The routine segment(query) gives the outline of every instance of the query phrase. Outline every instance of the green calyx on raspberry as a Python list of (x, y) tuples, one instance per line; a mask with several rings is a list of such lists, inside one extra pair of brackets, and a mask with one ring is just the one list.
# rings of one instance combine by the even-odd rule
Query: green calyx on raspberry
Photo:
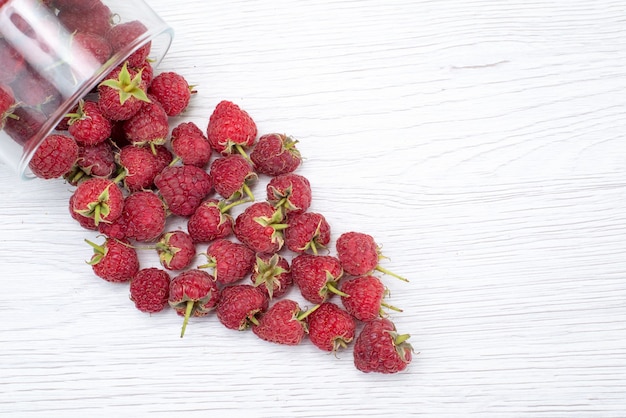
[(278, 242), (282, 248), (284, 240), (282, 233), (284, 229), (288, 228), (289, 224), (283, 223), (284, 218), (283, 214), (281, 210), (276, 210), (271, 217), (262, 216), (254, 218), (256, 222), (265, 227), (265, 231), (266, 235), (270, 236), (272, 242)]
[(91, 259), (91, 260), (87, 262), (90, 265), (95, 265), (99, 263), (106, 254), (107, 253), (107, 249), (106, 245), (99, 245), (93, 242), (86, 239), (85, 238), (85, 242), (90, 245), (93, 249), (94, 251), (94, 255)]
[(102, 219), (105, 218), (109, 215), (110, 211), (110, 207), (108, 203), (109, 197), (109, 188), (111, 185), (101, 192), (97, 200), (89, 203), (86, 209), (78, 210), (76, 212), (81, 215), (87, 217), (93, 218), (95, 226), (98, 226), (100, 222), (107, 222)]
[(169, 241), (171, 237), (174, 233), (170, 232), (163, 235), (163, 236), (156, 245), (156, 249), (158, 252), (160, 261), (165, 265), (169, 266), (173, 258), (177, 253), (181, 251), (180, 248), (169, 245)]
[[(396, 278), (406, 282), (409, 282), (409, 280), (387, 269), (383, 267), (378, 264), (375, 268), (375, 270), (387, 275), (389, 275)], [(379, 260), (383, 259), (388, 257), (383, 256), (381, 252), (380, 253), (380, 248), (377, 248), (378, 256)]]
[(338, 281), (340, 277), (335, 278), (330, 271), (326, 270), (327, 281), (324, 286), (320, 289), (319, 294), (323, 299), (329, 292), (343, 297), (349, 297), (349, 295), (339, 290), (338, 285)]
[(139, 71), (133, 79), (132, 79), (127, 67), (127, 63), (124, 63), (117, 80), (109, 79), (102, 82), (101, 85), (109, 87), (119, 91), (120, 103), (122, 106), (126, 101), (132, 97), (145, 102), (151, 102), (146, 93), (142, 87), (143, 80), (142, 79), (142, 70)]
[(268, 291), (269, 298), (273, 299), (273, 292), (275, 285), (280, 287), (281, 283), (278, 277), (282, 274), (288, 271), (278, 265), (280, 258), (278, 254), (273, 254), (266, 263), (262, 258), (257, 256), (257, 268), (258, 274), (255, 280), (255, 286), (260, 286), (265, 285)]
[(77, 122), (77, 121), (85, 119), (89, 117), (85, 114), (84, 107), (85, 103), (83, 99), (80, 99), (78, 103), (78, 108), (77, 108), (75, 113), (69, 113), (65, 115), (68, 119), (69, 117), (68, 124), (72, 125)]
[(407, 352), (414, 352), (412, 345), (408, 341), (410, 334), (399, 334), (395, 331), (386, 331), (390, 336), (393, 342), (393, 344), (401, 360), (405, 362), (408, 362), (406, 355)]
[(312, 238), (306, 244), (303, 249), (301, 250), (306, 251), (310, 249), (313, 253), (315, 255), (319, 254), (318, 253), (318, 248), (321, 249), (327, 248), (324, 245), (318, 242), (318, 239), (320, 235), (320, 231), (322, 224), (322, 219), (319, 220), (316, 230)]

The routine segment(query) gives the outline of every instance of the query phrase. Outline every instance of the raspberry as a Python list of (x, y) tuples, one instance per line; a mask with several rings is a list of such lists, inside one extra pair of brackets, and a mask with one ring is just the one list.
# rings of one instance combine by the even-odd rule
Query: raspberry
[[(65, 27), (69, 33), (92, 33), (103, 36), (111, 29), (111, 20), (112, 14), (110, 9), (99, 1), (83, 1), (80, 7), (61, 7), (57, 16), (59, 20)], [(115, 48), (114, 51), (118, 51), (121, 49)], [(91, 6), (86, 7), (87, 3)]]
[(2, 130), (5, 124), (6, 119), (10, 117), (15, 117), (12, 112), (17, 105), (11, 88), (0, 83), (0, 130)]
[(289, 216), (288, 221), (288, 226), (284, 232), (285, 244), (289, 250), (298, 253), (303, 253), (309, 251), (316, 255), (319, 248), (326, 248), (330, 241), (330, 226), (322, 214), (311, 212), (305, 212)]
[(176, 215), (183, 216), (189, 216), (193, 214), (200, 205), (205, 197), (212, 191), (212, 184), (210, 176), (204, 171), (197, 166), (168, 166), (157, 175), (154, 182), (167, 205), (169, 210)]
[(92, 219), (96, 227), (101, 222), (109, 223), (113, 222), (122, 215), (124, 201), (124, 197), (118, 185), (113, 180), (98, 178), (93, 178), (79, 184), (73, 195), (73, 204), (71, 210), (78, 215)]
[(249, 206), (236, 218), (234, 228), (234, 233), (238, 240), (256, 252), (272, 254), (278, 252), (282, 247), (284, 242), (282, 231), (287, 225), (281, 223), (283, 219), (281, 211), (275, 210), (268, 202), (258, 202)]
[[(166, 220), (166, 214), (164, 204), (155, 193), (151, 191), (139, 191), (131, 194), (125, 199), (122, 214), (114, 224), (122, 228), (123, 236), (141, 242), (155, 241), (162, 233), (164, 229)], [(106, 233), (106, 227), (103, 229), (101, 224), (100, 232)], [(113, 235), (109, 232), (108, 235)]]
[(277, 344), (290, 345), (299, 345), (307, 333), (307, 327), (304, 318), (312, 311), (302, 311), (297, 302), (289, 299), (283, 299), (274, 304), (262, 315), (258, 321), (258, 325), (253, 325), (252, 329), (253, 333), (263, 340)]
[(29, 167), (35, 176), (44, 179), (48, 179), (59, 178), (70, 171), (78, 159), (79, 155), (79, 147), (73, 138), (65, 135), (52, 134), (46, 137), (42, 143), (36, 150), (32, 158), (29, 163)]
[(212, 153), (212, 149), (210, 144), (204, 134), (197, 125), (192, 122), (186, 122), (180, 124), (173, 129), (171, 135), (171, 144), (173, 152), (178, 156), (185, 165), (192, 165), (203, 168), (209, 163)]
[(137, 146), (150, 145), (151, 147), (164, 144), (169, 132), (168, 117), (163, 108), (157, 101), (151, 99), (149, 102), (143, 102), (141, 108), (123, 124), (123, 129), (126, 136), (130, 143)]
[(94, 248), (94, 254), (89, 262), (97, 276), (109, 282), (126, 282), (136, 275), (139, 270), (139, 261), (136, 251), (127, 240), (122, 240), (107, 238), (103, 245), (98, 245), (87, 240), (85, 241)]
[(103, 115), (97, 103), (92, 101), (86, 101), (80, 100), (76, 112), (68, 115), (70, 118), (68, 123), (69, 125), (68, 131), (74, 138), (78, 142), (84, 145), (95, 145), (104, 141), (110, 137), (112, 129), (112, 125), (109, 119)]
[(337, 255), (346, 273), (356, 276), (368, 274), (375, 270), (391, 275), (404, 281), (408, 280), (380, 266), (378, 261), (381, 257), (380, 249), (371, 235), (359, 232), (345, 232), (337, 239), (336, 246)]
[(268, 299), (266, 295), (257, 288), (251, 285), (243, 284), (239, 284), (223, 288), (220, 293), (220, 298), (216, 308), (217, 317), (222, 324), (227, 328), (241, 331), (247, 329), (251, 324), (257, 321), (256, 316), (261, 314), (268, 309)]
[(291, 265), (291, 270), (294, 283), (298, 286), (303, 297), (310, 302), (318, 304), (324, 302), (333, 294), (342, 294), (337, 288), (337, 284), (344, 274), (338, 259), (332, 256), (301, 254), (293, 259)]
[(266, 187), (267, 195), (267, 199), (273, 206), (282, 210), (284, 214), (291, 214), (304, 212), (310, 207), (312, 199), (312, 195), (310, 183), (306, 177), (293, 173), (289, 173), (274, 177), (269, 181)]
[(98, 103), (104, 115), (108, 118), (114, 121), (128, 120), (142, 108), (142, 103), (149, 101), (145, 91), (145, 86), (140, 74), (125, 64), (113, 70), (98, 86)]
[(293, 280), (289, 263), (284, 257), (278, 254), (269, 255), (267, 254), (258, 254), (256, 260), (251, 277), (252, 283), (264, 292), (270, 299), (279, 298), (286, 294), (293, 284)]
[(121, 149), (119, 156), (120, 165), (126, 170), (126, 175), (124, 178), (125, 187), (132, 192), (151, 188), (155, 178), (158, 174), (160, 165), (155, 156), (149, 148), (140, 146), (128, 145)]
[(183, 112), (187, 107), (191, 98), (191, 94), (196, 92), (189, 85), (183, 76), (175, 72), (162, 72), (153, 79), (148, 91), (149, 94), (154, 96), (164, 108), (168, 116), (177, 116)]
[(195, 243), (208, 242), (231, 235), (233, 230), (234, 220), (229, 212), (232, 207), (244, 203), (244, 201), (239, 201), (231, 203), (223, 200), (211, 199), (206, 199), (188, 219), (187, 228), (189, 233)]
[(78, 32), (73, 34), (72, 41), (72, 58), (76, 61), (91, 61), (92, 59), (101, 64), (104, 64), (111, 56), (113, 51), (109, 43), (102, 36), (95, 33), (83, 32)]
[(232, 154), (214, 160), (210, 168), (210, 173), (215, 190), (218, 194), (228, 200), (235, 200), (240, 199), (246, 194), (251, 201), (254, 201), (254, 197), (249, 187), (252, 182), (256, 181), (258, 177), (247, 160), (242, 156), (238, 154)]
[(113, 174), (116, 168), (115, 157), (111, 144), (107, 141), (91, 146), (79, 146), (79, 155), (77, 165), (81, 172), (91, 177), (100, 177), (104, 178), (109, 177)]
[(217, 239), (208, 248), (206, 255), (208, 262), (198, 268), (214, 268), (213, 276), (219, 285), (230, 285), (241, 280), (252, 271), (255, 260), (255, 253), (243, 244), (230, 241), (226, 239)]
[(193, 269), (182, 272), (171, 281), (168, 303), (179, 315), (184, 316), (184, 320), (180, 336), (183, 337), (190, 317), (200, 317), (208, 315), (215, 307), (219, 299), (219, 291), (212, 276), (205, 272), (197, 269)]
[(350, 314), (358, 320), (366, 322), (371, 321), (385, 315), (382, 308), (386, 307), (396, 311), (401, 311), (401, 310), (385, 303), (383, 298), (389, 293), (379, 278), (374, 276), (369, 275), (362, 276), (341, 282), (341, 291), (348, 296), (342, 296), (341, 300), (344, 307)]
[[(144, 24), (137, 20), (118, 24), (110, 28), (105, 36), (111, 45), (114, 51), (122, 51), (126, 49), (128, 45), (133, 43), (144, 35), (148, 30)], [(147, 59), (151, 49), (151, 41), (134, 51), (127, 59), (127, 62), (130, 67), (140, 67)]]
[(196, 249), (190, 235), (182, 231), (168, 232), (162, 235), (157, 244), (156, 249), (161, 263), (167, 270), (182, 270), (188, 267), (191, 263), (196, 254)]
[(405, 369), (412, 359), (413, 348), (407, 341), (411, 336), (407, 334), (399, 335), (394, 324), (389, 319), (377, 319), (367, 323), (362, 330), (355, 342), (353, 350), (354, 362), (357, 369), (365, 373), (374, 372), (389, 374), (400, 372)]
[(163, 270), (156, 268), (146, 268), (138, 271), (131, 280), (130, 285), (130, 298), (134, 303), (137, 309), (143, 312), (150, 313), (154, 313), (162, 311), (168, 304), (170, 277), (168, 273)]
[(248, 113), (241, 109), (235, 104), (229, 101), (220, 101), (216, 107), (210, 117), (207, 129), (207, 137), (212, 146), (215, 151), (223, 155), (231, 154), (236, 151), (245, 154), (245, 148), (251, 147), (254, 143), (257, 135), (257, 128), (255, 123)]
[(2, 64), (0, 67), (0, 83), (8, 84), (14, 81), (19, 73), (24, 69), (26, 65), (24, 57), (13, 47), (4, 38), (0, 38), (0, 61)]
[(255, 172), (271, 176), (275, 176), (292, 172), (298, 168), (301, 162), (302, 158), (296, 146), (298, 141), (288, 136), (281, 134), (274, 133), (261, 136), (250, 154), (250, 158), (254, 165)]
[(309, 339), (315, 346), (325, 351), (337, 352), (340, 348), (345, 348), (354, 338), (356, 330), (356, 323), (350, 314), (335, 304), (330, 302), (324, 302), (306, 318), (309, 331)]

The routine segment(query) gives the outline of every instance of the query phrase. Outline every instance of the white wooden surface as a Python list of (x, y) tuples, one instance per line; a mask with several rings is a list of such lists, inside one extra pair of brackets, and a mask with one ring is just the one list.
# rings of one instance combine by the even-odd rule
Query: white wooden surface
[[(384, 247), (385, 266), (409, 277), (409, 284), (385, 278), (392, 292), (390, 302), (405, 310), (391, 316), (401, 331), (411, 333), (417, 356), (407, 371), (393, 376), (362, 374), (354, 368), (350, 349), (336, 358), (309, 345), (282, 348), (222, 327), (214, 317), (192, 320), (184, 339), (177, 338), (182, 320), (171, 311), (151, 316), (139, 313), (128, 299), (128, 286), (110, 284), (94, 277), (85, 261), (92, 251), (82, 240), (95, 237), (70, 220), (66, 205), (71, 188), (62, 182), (21, 181), (0, 166), (0, 416), (212, 416), (291, 417), (363, 416), (626, 417), (626, 197), (626, 6), (622, 1), (546, 0), (397, 0), (391, 1), (357, 0), (305, 2), (274, 0), (218, 2), (149, 0), (150, 4), (173, 26), (177, 36), (160, 69), (180, 71), (200, 90), (184, 119), (205, 125), (216, 102), (231, 99), (252, 113), (263, 133), (278, 131), (296, 136), (307, 160), (299, 172), (309, 178), (314, 188), (314, 210), (324, 213), (333, 226), (334, 238), (348, 229), (372, 233)], [(144, 265), (157, 262), (149, 253), (141, 252)]]

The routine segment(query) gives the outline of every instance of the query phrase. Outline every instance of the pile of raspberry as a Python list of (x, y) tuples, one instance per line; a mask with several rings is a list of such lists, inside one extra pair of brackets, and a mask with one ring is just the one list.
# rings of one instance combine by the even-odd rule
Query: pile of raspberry
[[(388, 291), (377, 272), (403, 279), (379, 265), (382, 254), (373, 237), (363, 232), (347, 231), (336, 238), (334, 255), (330, 251), (331, 228), (323, 214), (311, 211), (312, 194), (309, 180), (296, 172), (302, 162), (297, 140), (277, 132), (259, 135), (253, 118), (232, 101), (220, 101), (214, 109), (204, 130), (192, 121), (170, 126), (171, 118), (182, 116), (196, 92), (183, 75), (172, 71), (155, 74), (148, 58), (149, 49), (140, 50), (108, 75), (91, 95), (86, 96), (43, 142), (28, 165), (34, 174), (43, 179), (62, 179), (74, 187), (69, 202), (70, 216), (86, 230), (97, 231), (104, 237), (101, 243), (88, 242), (93, 248), (92, 267), (95, 275), (109, 282), (129, 283), (130, 298), (141, 312), (154, 313), (171, 308), (183, 317), (182, 338), (190, 318), (215, 314), (220, 323), (231, 330), (250, 330), (261, 339), (275, 344), (298, 345), (306, 339), (323, 351), (337, 352), (353, 344), (354, 365), (363, 372), (395, 373), (404, 370), (413, 358), (408, 334), (398, 334), (387, 310), (401, 311), (385, 302)], [(156, 251), (160, 265), (141, 266), (137, 251)], [(266, 194), (262, 200), (254, 197), (250, 187), (263, 177), (267, 180)], [(302, 298), (313, 305), (304, 310), (289, 292), (296, 288)], [(4, 120), (21, 106), (14, 101), (1, 114)], [(242, 209), (237, 216), (230, 214), (235, 205)], [(186, 226), (169, 230), (171, 223)]]

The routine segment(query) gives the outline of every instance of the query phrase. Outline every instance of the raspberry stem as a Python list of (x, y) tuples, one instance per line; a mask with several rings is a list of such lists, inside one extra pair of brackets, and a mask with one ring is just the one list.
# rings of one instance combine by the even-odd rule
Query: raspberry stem
[(392, 305), (386, 304), (388, 303), (381, 302), (381, 306), (397, 312), (403, 312), (403, 310), (399, 308)]
[(375, 270), (376, 270), (383, 273), (384, 274), (389, 275), (396, 278), (406, 282), (409, 282), (409, 280), (395, 273), (394, 273), (379, 265), (378, 264), (375, 268)]
[(194, 307), (194, 301), (192, 300), (188, 300), (186, 306), (185, 314), (181, 332), (180, 338), (183, 338), (189, 319)]

